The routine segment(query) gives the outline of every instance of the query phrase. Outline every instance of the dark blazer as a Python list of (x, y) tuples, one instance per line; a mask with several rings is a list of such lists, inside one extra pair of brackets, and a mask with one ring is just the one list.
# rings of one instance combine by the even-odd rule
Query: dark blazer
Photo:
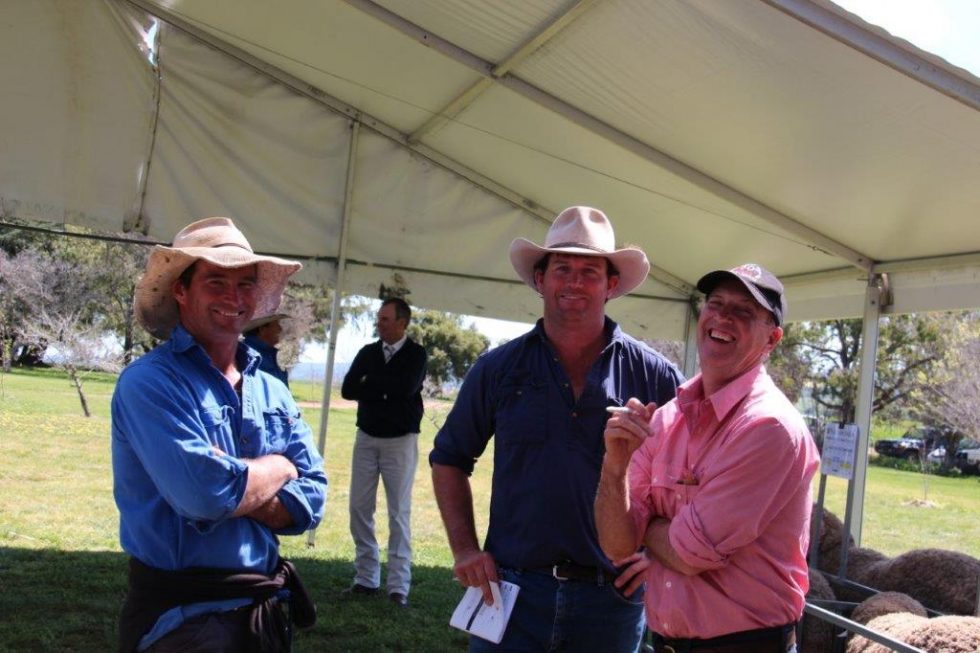
[(381, 339), (363, 347), (357, 354), (343, 381), (341, 393), (344, 398), (358, 401), (357, 426), (363, 431), (374, 437), (396, 437), (419, 432), (423, 410), (421, 392), (426, 371), (427, 355), (423, 347), (407, 338), (403, 345), (386, 364)]

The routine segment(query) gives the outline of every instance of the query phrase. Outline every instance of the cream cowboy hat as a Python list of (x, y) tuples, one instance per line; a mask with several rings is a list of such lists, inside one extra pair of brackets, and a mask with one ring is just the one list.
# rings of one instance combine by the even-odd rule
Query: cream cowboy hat
[(609, 299), (624, 295), (639, 286), (647, 277), (650, 267), (646, 254), (636, 246), (616, 250), (613, 227), (604, 213), (591, 207), (577, 206), (565, 209), (555, 219), (546, 236), (544, 246), (539, 246), (524, 238), (516, 238), (510, 245), (510, 260), (515, 270), (523, 281), (533, 289), (537, 290), (534, 277), (534, 266), (545, 255), (551, 253), (562, 253), (575, 255), (604, 257), (611, 261), (619, 273), (620, 280)]
[(245, 237), (229, 218), (215, 217), (200, 220), (188, 225), (176, 235), (171, 247), (156, 245), (151, 252), (145, 272), (137, 284), (134, 309), (139, 322), (157, 339), (168, 339), (179, 318), (178, 307), (172, 291), (172, 283), (195, 261), (204, 260), (219, 267), (230, 268), (258, 265), (255, 315), (273, 314), (278, 307), (288, 278), (302, 267), (300, 263), (280, 258), (255, 254)]

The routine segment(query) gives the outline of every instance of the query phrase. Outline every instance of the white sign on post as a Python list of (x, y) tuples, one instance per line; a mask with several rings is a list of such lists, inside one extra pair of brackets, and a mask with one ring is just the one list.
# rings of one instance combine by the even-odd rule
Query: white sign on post
[(823, 445), (821, 456), (821, 474), (843, 478), (849, 480), (853, 480), (855, 459), (859, 430), (856, 424), (850, 424), (840, 425), (832, 423), (825, 425)]

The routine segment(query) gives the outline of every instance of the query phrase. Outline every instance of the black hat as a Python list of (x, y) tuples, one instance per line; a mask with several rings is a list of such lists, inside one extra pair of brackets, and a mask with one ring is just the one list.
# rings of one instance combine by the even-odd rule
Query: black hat
[(697, 289), (707, 295), (718, 285), (725, 280), (734, 279), (742, 283), (757, 302), (764, 308), (772, 313), (777, 326), (781, 326), (787, 308), (783, 285), (771, 272), (756, 264), (748, 262), (730, 270), (717, 270), (704, 275), (697, 283)]

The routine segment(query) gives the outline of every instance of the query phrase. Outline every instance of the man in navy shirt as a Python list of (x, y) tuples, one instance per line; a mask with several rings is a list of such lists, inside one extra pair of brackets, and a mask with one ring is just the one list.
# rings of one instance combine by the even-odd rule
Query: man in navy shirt
[(314, 610), (291, 564), (280, 558), (278, 535), (294, 535), (315, 527), (322, 519), (327, 483), (322, 460), (286, 386), (258, 370), (258, 355), (238, 340), (243, 327), (256, 311), (274, 313), (289, 276), (300, 268), (300, 263), (254, 254), (243, 234), (226, 218), (210, 218), (192, 223), (177, 234), (172, 247), (155, 246), (137, 288), (135, 309), (142, 326), (164, 342), (122, 372), (112, 400), (112, 454), (114, 493), (120, 516), (120, 545), (130, 556), (128, 592), (120, 620), (120, 651), (203, 651), (288, 650), (291, 631), (282, 602), (289, 598), (293, 624), (312, 625)]
[(290, 317), (282, 312), (255, 318), (244, 327), (243, 339), (246, 344), (256, 350), (260, 355), (259, 369), (268, 373), (279, 379), (288, 387), (288, 372), (280, 366), (277, 359), (278, 352), (277, 347), (282, 337), (283, 330), (281, 321)]
[[(521, 587), (504, 639), (499, 645), (471, 636), (470, 650), (523, 650), (638, 651), (644, 630), (642, 573), (650, 563), (641, 552), (619, 561), (608, 561), (598, 543), (592, 509), (604, 453), (603, 433), (609, 405), (623, 406), (630, 396), (661, 405), (673, 398), (682, 377), (675, 367), (655, 351), (627, 335), (604, 312), (605, 303), (640, 286), (650, 270), (646, 255), (637, 248), (616, 249), (612, 225), (601, 211), (587, 207), (570, 207), (556, 217), (542, 248), (520, 237), (511, 244), (510, 259), (519, 276), (543, 297), (543, 316), (530, 332), (482, 356), (468, 374), (454, 406), (436, 437), (430, 457), (435, 492), (454, 557), (454, 573), (464, 586), (482, 587), (486, 602), (493, 602), (489, 583), (504, 579)], [(491, 437), (495, 437), (492, 491), (488, 531), (483, 548), (478, 544), (469, 476)]]

